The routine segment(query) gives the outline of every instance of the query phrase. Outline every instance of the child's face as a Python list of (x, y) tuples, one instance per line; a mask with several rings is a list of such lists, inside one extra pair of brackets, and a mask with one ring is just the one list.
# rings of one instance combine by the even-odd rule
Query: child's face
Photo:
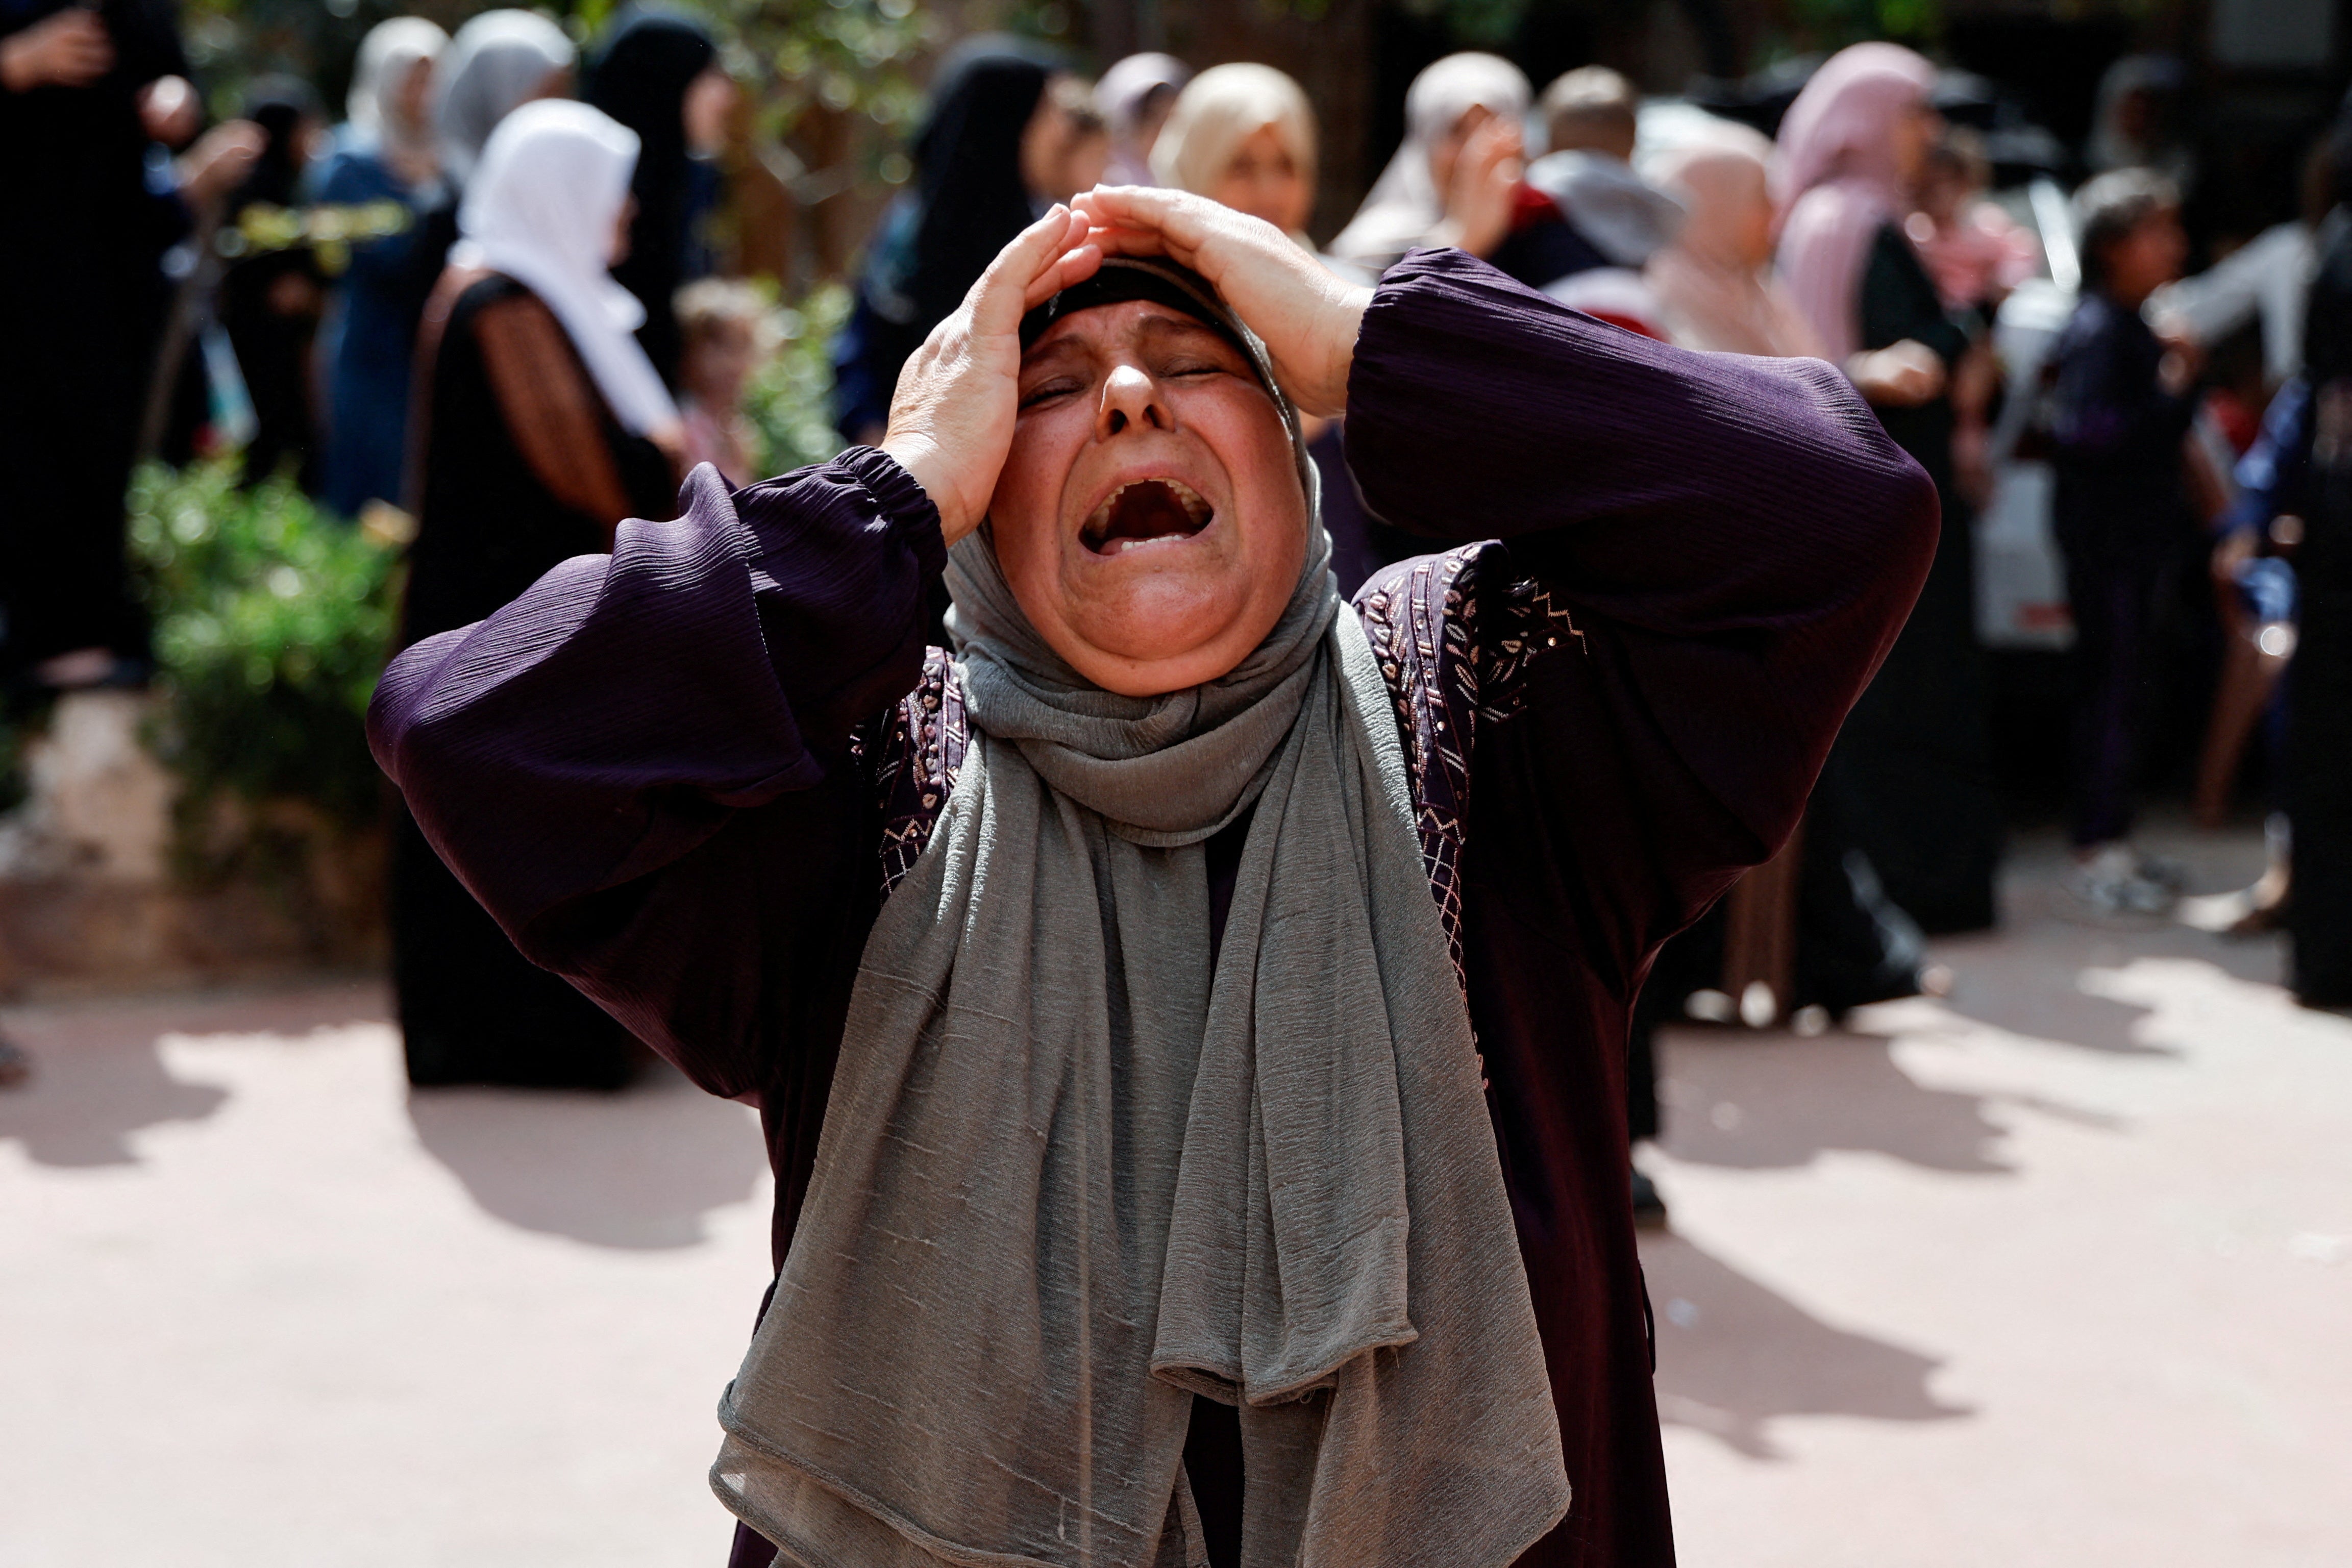
[(2164, 285), (2180, 277), (2187, 253), (2187, 240), (2176, 207), (2157, 210), (2109, 245), (2106, 259), (2107, 287), (2118, 299), (2136, 304)]
[(1977, 192), (1965, 166), (1942, 159), (1930, 161), (1921, 182), (1919, 198), (1921, 208), (1942, 225), (1956, 222)]
[(710, 408), (731, 410), (738, 404), (756, 360), (756, 346), (751, 327), (741, 322), (720, 322), (698, 337), (688, 351), (681, 377), (698, 402)]

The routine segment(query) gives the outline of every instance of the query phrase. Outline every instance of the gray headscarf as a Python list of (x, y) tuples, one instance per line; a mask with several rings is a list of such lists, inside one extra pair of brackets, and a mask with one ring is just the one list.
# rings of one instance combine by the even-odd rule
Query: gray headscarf
[[(1560, 1520), (1569, 1503), (1559, 1432), (1461, 993), (1418, 850), (1391, 699), (1358, 622), (1338, 600), (1308, 482), (1310, 549), (1289, 605), (1262, 644), (1225, 677), (1181, 693), (1126, 698), (1087, 685), (1038, 637), (1003, 577), (986, 528), (956, 545), (948, 570), (972, 747), (929, 848), (885, 907), (865, 946), (807, 1201), (770, 1310), (719, 1411), (727, 1435), (711, 1479), (725, 1503), (800, 1564), (1192, 1568), (1207, 1561), (1181, 1459), (1195, 1392), (1241, 1406), (1245, 1568), (1503, 1568)], [(1221, 950), (1213, 962), (1204, 840), (1253, 810)]]
[(571, 67), (576, 58), (576, 47), (558, 26), (535, 13), (512, 8), (482, 12), (459, 28), (440, 58), (434, 85), (433, 111), (445, 177), (460, 188), (469, 177), (493, 130), (511, 111), (538, 93), (551, 73)]

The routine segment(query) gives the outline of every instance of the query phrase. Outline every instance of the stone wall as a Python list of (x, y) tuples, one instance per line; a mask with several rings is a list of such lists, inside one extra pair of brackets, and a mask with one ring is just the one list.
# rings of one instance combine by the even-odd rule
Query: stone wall
[(94, 690), (63, 696), (26, 751), (29, 800), (0, 820), (0, 997), (21, 998), (250, 979), (305, 969), (374, 967), (383, 962), (383, 852), (382, 833), (341, 831), (301, 802), (287, 801), (220, 811), (201, 826), (213, 873), (193, 877), (180, 854), (174, 782), (142, 743), (149, 705), (138, 693)]

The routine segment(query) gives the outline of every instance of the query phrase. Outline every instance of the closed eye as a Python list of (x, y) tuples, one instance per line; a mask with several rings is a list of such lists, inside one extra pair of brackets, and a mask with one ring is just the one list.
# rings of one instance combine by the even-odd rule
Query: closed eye
[(1059, 398), (1071, 395), (1082, 390), (1082, 383), (1072, 378), (1056, 378), (1041, 383), (1021, 397), (1017, 407), (1025, 410)]

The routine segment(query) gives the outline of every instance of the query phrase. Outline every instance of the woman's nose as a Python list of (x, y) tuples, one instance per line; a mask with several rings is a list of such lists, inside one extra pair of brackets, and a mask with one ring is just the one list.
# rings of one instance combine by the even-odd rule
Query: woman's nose
[(1097, 439), (1107, 439), (1135, 426), (1167, 431), (1174, 429), (1174, 422), (1156, 380), (1136, 365), (1123, 364), (1114, 367), (1105, 382), (1097, 418)]

